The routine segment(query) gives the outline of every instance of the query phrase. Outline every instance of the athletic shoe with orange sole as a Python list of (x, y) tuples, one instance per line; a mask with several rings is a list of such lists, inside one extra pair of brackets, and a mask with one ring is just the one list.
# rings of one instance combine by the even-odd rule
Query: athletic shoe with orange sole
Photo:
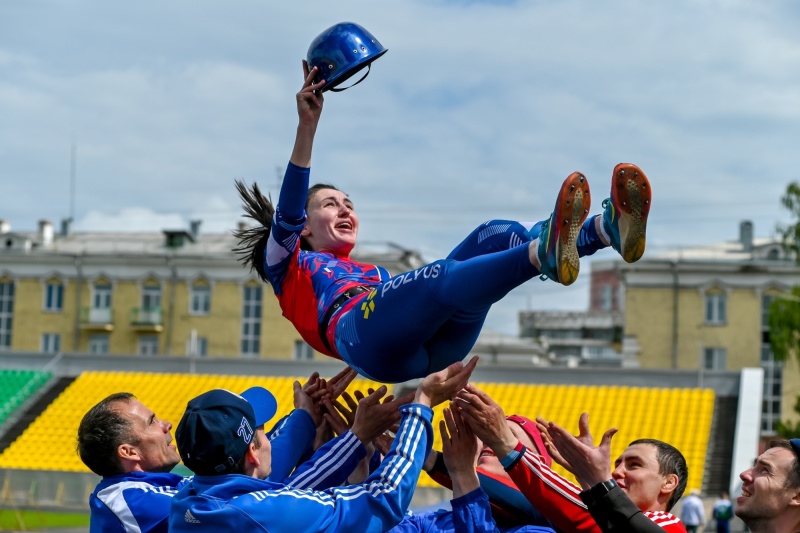
[(611, 197), (603, 200), (603, 227), (610, 239), (611, 245), (623, 258), (626, 262), (631, 263), (638, 261), (642, 256), (645, 250), (646, 232), (646, 225), (651, 203), (652, 194), (649, 180), (638, 166), (628, 163), (619, 163), (614, 169), (611, 188)]
[(544, 222), (539, 237), (537, 255), (541, 263), (540, 271), (543, 278), (548, 278), (567, 286), (575, 282), (579, 272), (580, 264), (576, 241), (583, 223), (588, 215), (591, 203), (589, 184), (584, 175), (578, 172), (573, 172), (564, 181), (559, 192), (554, 210), (549, 220)]

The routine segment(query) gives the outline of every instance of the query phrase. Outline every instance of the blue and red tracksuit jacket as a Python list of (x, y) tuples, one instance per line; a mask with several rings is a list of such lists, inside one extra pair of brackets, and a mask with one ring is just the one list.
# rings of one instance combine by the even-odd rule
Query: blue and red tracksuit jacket
[[(305, 224), (305, 204), (308, 188), (310, 169), (297, 166), (289, 162), (285, 175), (265, 252), (266, 275), (277, 297), (284, 316), (294, 325), (304, 340), (318, 352), (337, 358), (341, 357), (322, 342), (319, 325), (329, 308), (335, 300), (349, 289), (358, 286), (377, 286), (392, 277), (385, 268), (360, 262), (328, 252), (305, 251), (300, 249), (300, 234)], [(331, 319), (326, 331), (335, 331), (336, 324), (343, 313), (357, 303), (357, 299), (350, 299)]]

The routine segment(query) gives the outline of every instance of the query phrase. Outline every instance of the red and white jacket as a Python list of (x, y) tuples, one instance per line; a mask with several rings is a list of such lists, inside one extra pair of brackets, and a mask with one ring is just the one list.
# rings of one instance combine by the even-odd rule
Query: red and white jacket
[[(535, 508), (539, 509), (556, 527), (566, 533), (577, 532), (601, 533), (602, 529), (598, 526), (580, 497), (582, 489), (548, 467), (540, 456), (531, 450), (525, 449), (524, 455), (507, 470), (514, 482)], [(643, 514), (668, 533), (685, 533), (686, 529), (679, 518), (666, 511), (647, 512)], [(525, 448), (518, 444), (518, 448)]]

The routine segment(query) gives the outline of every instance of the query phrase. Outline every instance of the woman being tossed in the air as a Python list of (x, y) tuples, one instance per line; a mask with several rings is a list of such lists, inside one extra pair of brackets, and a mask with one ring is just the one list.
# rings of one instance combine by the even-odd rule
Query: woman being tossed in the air
[(613, 170), (611, 198), (604, 203), (604, 213), (587, 219), (590, 203), (588, 182), (582, 174), (574, 172), (562, 184), (551, 219), (534, 224), (503, 220), (488, 221), (476, 229), (444, 259), (392, 278), (383, 267), (361, 263), (350, 258), (358, 233), (358, 219), (349, 196), (331, 185), (309, 185), (312, 145), (323, 106), (322, 80), (314, 84), (315, 68), (310, 73), (304, 61), (305, 83), (296, 96), (299, 121), (294, 147), (281, 188), (276, 209), (254, 184), (250, 190), (241, 182), (237, 183), (247, 215), (262, 225), (239, 231), (237, 251), (245, 264), (272, 285), (283, 312), (308, 344), (321, 353), (343, 360), (364, 376), (383, 382), (400, 382), (428, 375), (466, 357), (476, 341), (491, 305), (520, 284), (541, 275), (568, 286), (575, 281), (579, 270), (579, 257), (611, 245), (630, 263), (639, 259), (644, 251), (646, 221), (650, 206), (651, 191), (645, 174), (632, 164), (620, 164)]

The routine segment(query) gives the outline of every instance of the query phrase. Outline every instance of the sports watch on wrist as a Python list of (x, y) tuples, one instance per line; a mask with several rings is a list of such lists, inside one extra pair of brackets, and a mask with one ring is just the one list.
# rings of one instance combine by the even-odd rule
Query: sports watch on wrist
[[(610, 479), (599, 483), (584, 492), (586, 499), (593, 503), (597, 503), (609, 492), (618, 486), (614, 479)], [(586, 502), (588, 506), (590, 502)]]

